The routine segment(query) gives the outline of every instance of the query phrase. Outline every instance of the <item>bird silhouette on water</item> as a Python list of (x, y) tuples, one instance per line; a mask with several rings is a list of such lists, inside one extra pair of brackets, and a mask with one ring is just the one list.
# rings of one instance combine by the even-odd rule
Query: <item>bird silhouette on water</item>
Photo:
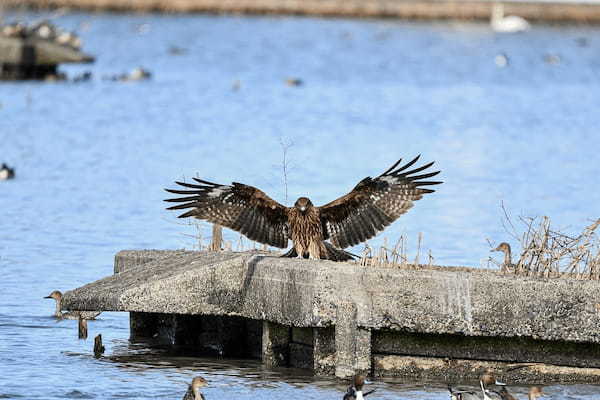
[(15, 175), (14, 169), (9, 167), (6, 163), (2, 163), (0, 167), (0, 180), (6, 180), (13, 179)]

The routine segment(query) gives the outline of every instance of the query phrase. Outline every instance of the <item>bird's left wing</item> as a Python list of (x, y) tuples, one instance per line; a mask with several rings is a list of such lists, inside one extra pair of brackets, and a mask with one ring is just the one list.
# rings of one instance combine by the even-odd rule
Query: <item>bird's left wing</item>
[(222, 185), (195, 178), (191, 178), (199, 184), (180, 182), (175, 182), (187, 190), (164, 189), (171, 193), (183, 195), (187, 197), (172, 198), (164, 201), (182, 203), (166, 209), (173, 210), (192, 208), (180, 216), (178, 218), (193, 217), (221, 225), (241, 233), (250, 239), (258, 242), (280, 248), (286, 248), (288, 243), (287, 208), (269, 197), (262, 191), (252, 186), (234, 182), (230, 185)]
[(341, 249), (358, 244), (373, 237), (394, 221), (413, 206), (413, 201), (421, 199), (423, 194), (435, 192), (423, 186), (437, 185), (443, 182), (437, 181), (429, 181), (425, 179), (436, 176), (440, 171), (414, 175), (432, 166), (433, 162), (411, 169), (414, 164), (419, 160), (419, 156), (404, 165), (400, 165), (401, 159), (377, 178), (368, 177), (359, 182), (351, 192), (319, 208), (323, 227), (324, 239), (330, 239), (333, 244)]

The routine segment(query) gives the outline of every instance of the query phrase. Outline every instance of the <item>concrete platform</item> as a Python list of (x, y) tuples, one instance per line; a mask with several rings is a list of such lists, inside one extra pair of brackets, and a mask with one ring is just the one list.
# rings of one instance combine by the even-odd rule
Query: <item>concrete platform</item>
[(71, 310), (125, 311), (131, 313), (131, 336), (133, 340), (152, 338), (176, 345), (191, 345), (226, 356), (261, 357), (266, 366), (291, 366), (311, 368), (317, 373), (346, 377), (360, 371), (379, 376), (406, 376), (457, 381), (474, 379), (487, 368), (495, 369), (504, 379), (518, 378), (522, 382), (600, 382), (600, 282), (565, 279), (550, 279), (503, 276), (496, 272), (466, 268), (438, 267), (411, 269), (364, 267), (354, 263), (289, 259), (254, 253), (207, 253), (180, 251), (122, 251), (115, 256), (115, 275), (65, 293), (62, 306)]
[(44, 79), (48, 76), (57, 76), (57, 65), (64, 63), (90, 63), (94, 61), (94, 58), (76, 49), (47, 40), (31, 38), (7, 37), (0, 34), (0, 80), (11, 80)]

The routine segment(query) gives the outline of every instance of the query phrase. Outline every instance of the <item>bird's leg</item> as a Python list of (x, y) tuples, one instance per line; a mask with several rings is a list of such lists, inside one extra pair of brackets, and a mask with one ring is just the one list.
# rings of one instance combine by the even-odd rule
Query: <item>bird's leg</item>
[(321, 259), (321, 248), (322, 246), (320, 241), (313, 241), (311, 242), (310, 242), (308, 250), (310, 260), (311, 259), (317, 259), (317, 260)]

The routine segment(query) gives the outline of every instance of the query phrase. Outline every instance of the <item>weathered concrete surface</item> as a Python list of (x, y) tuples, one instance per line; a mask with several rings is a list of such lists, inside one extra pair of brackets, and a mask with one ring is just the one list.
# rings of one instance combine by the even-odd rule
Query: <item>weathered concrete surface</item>
[(68, 309), (81, 310), (130, 311), (132, 338), (154, 337), (165, 343), (191, 345), (204, 349), (218, 349), (217, 353), (256, 357), (260, 355), (267, 367), (292, 366), (314, 369), (316, 373), (347, 377), (357, 372), (457, 380), (475, 379), (486, 367), (509, 373), (523, 383), (538, 383), (551, 381), (600, 383), (600, 282), (506, 276), (491, 271), (440, 267), (409, 269), (366, 267), (353, 263), (288, 259), (255, 253), (164, 251), (123, 251), (115, 256), (115, 275), (65, 293), (62, 305)]
[(419, 334), (415, 333), (388, 331), (375, 331), (372, 340), (372, 353), (436, 357), (441, 354), (450, 359), (463, 359), (499, 361), (512, 360), (527, 363), (549, 363), (557, 365), (568, 365), (582, 367), (600, 367), (600, 345), (596, 344), (558, 341), (544, 341), (523, 337), (473, 337), (456, 335)]
[[(360, 328), (472, 336), (517, 337), (559, 341), (600, 343), (600, 282), (563, 279), (547, 279), (504, 276), (491, 271), (440, 269), (409, 270), (365, 267), (356, 264), (292, 259), (242, 253), (157, 252), (155, 260), (129, 268), (120, 266), (122, 272), (66, 293), (63, 299), (63, 307), (75, 310), (98, 310), (239, 316), (297, 327), (326, 327), (336, 324), (337, 305), (346, 301), (356, 305), (356, 323)], [(134, 253), (124, 252), (123, 258), (131, 258)], [(123, 265), (119, 253), (116, 264)]]
[(522, 384), (557, 383), (585, 383), (596, 384), (600, 383), (600, 368), (581, 368), (560, 366), (544, 364), (520, 364), (501, 362), (407, 356), (385, 355), (375, 355), (373, 359), (374, 365), (374, 375), (379, 377), (386, 376), (399, 376), (429, 380), (443, 380), (449, 383), (466, 382), (477, 382), (482, 374), (489, 370), (493, 370), (499, 380), (507, 382), (518, 382)]
[(65, 63), (86, 63), (93, 62), (94, 58), (76, 49), (56, 43), (51, 41), (39, 39), (25, 39), (14, 37), (8, 37), (0, 35), (0, 64), (33, 65), (55, 65)]
[[(217, 0), (4, 0), (5, 6), (23, 7), (60, 8), (64, 7), (89, 10), (183, 12), (279, 14), (294, 14), (365, 17), (390, 17), (420, 19), (489, 19), (493, 2), (484, 0), (231, 0), (227, 1)], [(532, 20), (595, 22), (600, 22), (600, 4), (592, 0), (581, 0), (577, 2), (528, 0), (530, 1), (504, 1), (506, 15), (519, 15)]]

